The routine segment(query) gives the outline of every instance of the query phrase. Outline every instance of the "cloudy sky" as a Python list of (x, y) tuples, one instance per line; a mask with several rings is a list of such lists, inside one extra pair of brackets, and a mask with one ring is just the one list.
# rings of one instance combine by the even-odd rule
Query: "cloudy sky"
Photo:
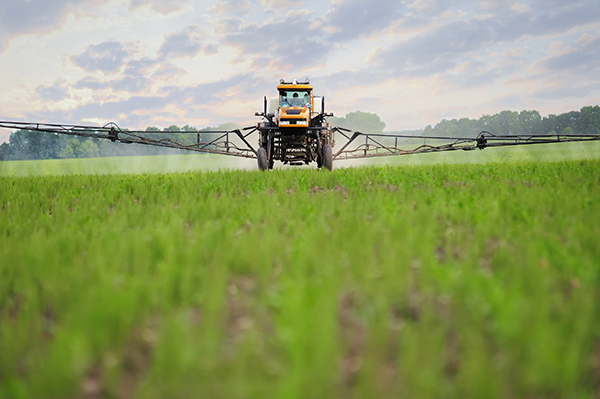
[[(445, 118), (476, 117), (505, 110), (537, 109), (544, 115), (564, 112), (600, 103), (600, 0), (414, 0), (398, 1), (376, 0), (217, 0), (2, 0), (0, 10), (0, 120), (103, 124), (112, 120), (126, 128), (164, 127), (174, 124), (202, 127), (226, 122), (255, 123), (254, 111), (262, 109), (262, 96), (275, 97), (278, 80), (309, 77), (317, 94), (326, 96), (328, 110), (339, 116), (358, 110), (377, 113), (391, 130), (421, 128)], [(7, 132), (0, 132), (0, 141), (6, 140)]]

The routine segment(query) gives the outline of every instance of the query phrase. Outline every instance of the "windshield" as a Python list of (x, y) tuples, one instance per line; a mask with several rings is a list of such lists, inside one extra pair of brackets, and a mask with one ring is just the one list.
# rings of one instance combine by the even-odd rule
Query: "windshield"
[(297, 107), (311, 107), (310, 97), (309, 93), (305, 91), (288, 91), (282, 90), (280, 92), (279, 107), (288, 107), (292, 106)]

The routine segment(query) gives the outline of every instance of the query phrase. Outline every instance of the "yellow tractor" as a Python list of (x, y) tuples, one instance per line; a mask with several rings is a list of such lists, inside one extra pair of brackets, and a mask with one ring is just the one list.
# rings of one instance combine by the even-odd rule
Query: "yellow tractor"
[[(277, 109), (275, 113), (268, 113), (268, 102), (265, 96), (264, 101), (264, 111), (254, 114), (263, 118), (256, 128), (259, 132), (259, 148), (257, 152), (258, 165), (260, 170), (272, 169), (275, 160), (291, 165), (301, 165), (316, 162), (319, 168), (324, 167), (331, 170), (333, 166), (333, 159), (332, 148), (334, 144), (333, 134), (325, 118), (334, 114), (325, 113), (325, 104), (324, 97), (314, 97), (313, 88), (309, 81), (299, 82), (295, 80), (287, 82), (282, 79), (277, 87), (279, 94)], [(319, 110), (315, 108), (315, 99), (320, 99)]]

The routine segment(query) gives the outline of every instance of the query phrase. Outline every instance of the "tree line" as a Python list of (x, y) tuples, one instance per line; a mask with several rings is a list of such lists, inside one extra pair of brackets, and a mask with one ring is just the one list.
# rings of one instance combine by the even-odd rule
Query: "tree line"
[[(538, 111), (524, 110), (520, 112), (506, 110), (494, 115), (485, 115), (477, 119), (464, 118), (460, 119), (442, 120), (434, 126), (429, 125), (422, 131), (401, 132), (404, 134), (447, 137), (476, 137), (479, 132), (485, 130), (497, 135), (527, 135), (560, 134), (600, 134), (600, 106), (587, 106), (578, 111), (572, 111), (558, 115), (549, 115), (543, 118)], [(115, 143), (108, 140), (20, 130), (11, 134), (9, 140), (0, 146), (0, 160), (20, 160), (74, 158), (119, 156), (177, 154), (185, 151), (144, 145)], [(340, 126), (367, 133), (381, 133), (385, 127), (385, 123), (374, 113), (357, 111), (349, 113), (344, 117), (330, 117), (329, 121), (331, 126)], [(162, 131), (180, 131), (181, 133), (162, 134), (158, 127), (147, 127), (146, 132), (147, 136), (155, 139), (168, 137), (184, 144), (193, 144), (198, 137), (190, 132), (200, 133), (202, 142), (210, 139), (203, 136), (200, 132), (210, 130), (232, 130), (241, 126), (230, 123), (199, 130), (189, 125), (181, 127), (173, 125)]]
[(476, 120), (466, 118), (441, 121), (433, 127), (429, 124), (422, 133), (426, 136), (459, 137), (475, 137), (480, 131), (488, 131), (496, 135), (533, 135), (556, 134), (600, 134), (600, 106), (587, 106), (578, 111), (572, 111), (558, 115), (552, 114), (542, 118), (539, 112), (526, 110), (519, 112), (506, 110), (494, 115), (485, 115)]

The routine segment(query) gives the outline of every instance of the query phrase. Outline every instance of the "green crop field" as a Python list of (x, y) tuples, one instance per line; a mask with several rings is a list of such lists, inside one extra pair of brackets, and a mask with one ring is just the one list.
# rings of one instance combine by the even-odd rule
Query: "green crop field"
[(491, 150), (382, 159), (369, 166), (333, 170), (281, 169), (265, 173), (252, 170), (205, 170), (225, 167), (198, 156), (4, 162), (0, 164), (0, 398), (588, 398), (600, 395), (600, 147), (576, 145), (539, 146), (529, 151)]

